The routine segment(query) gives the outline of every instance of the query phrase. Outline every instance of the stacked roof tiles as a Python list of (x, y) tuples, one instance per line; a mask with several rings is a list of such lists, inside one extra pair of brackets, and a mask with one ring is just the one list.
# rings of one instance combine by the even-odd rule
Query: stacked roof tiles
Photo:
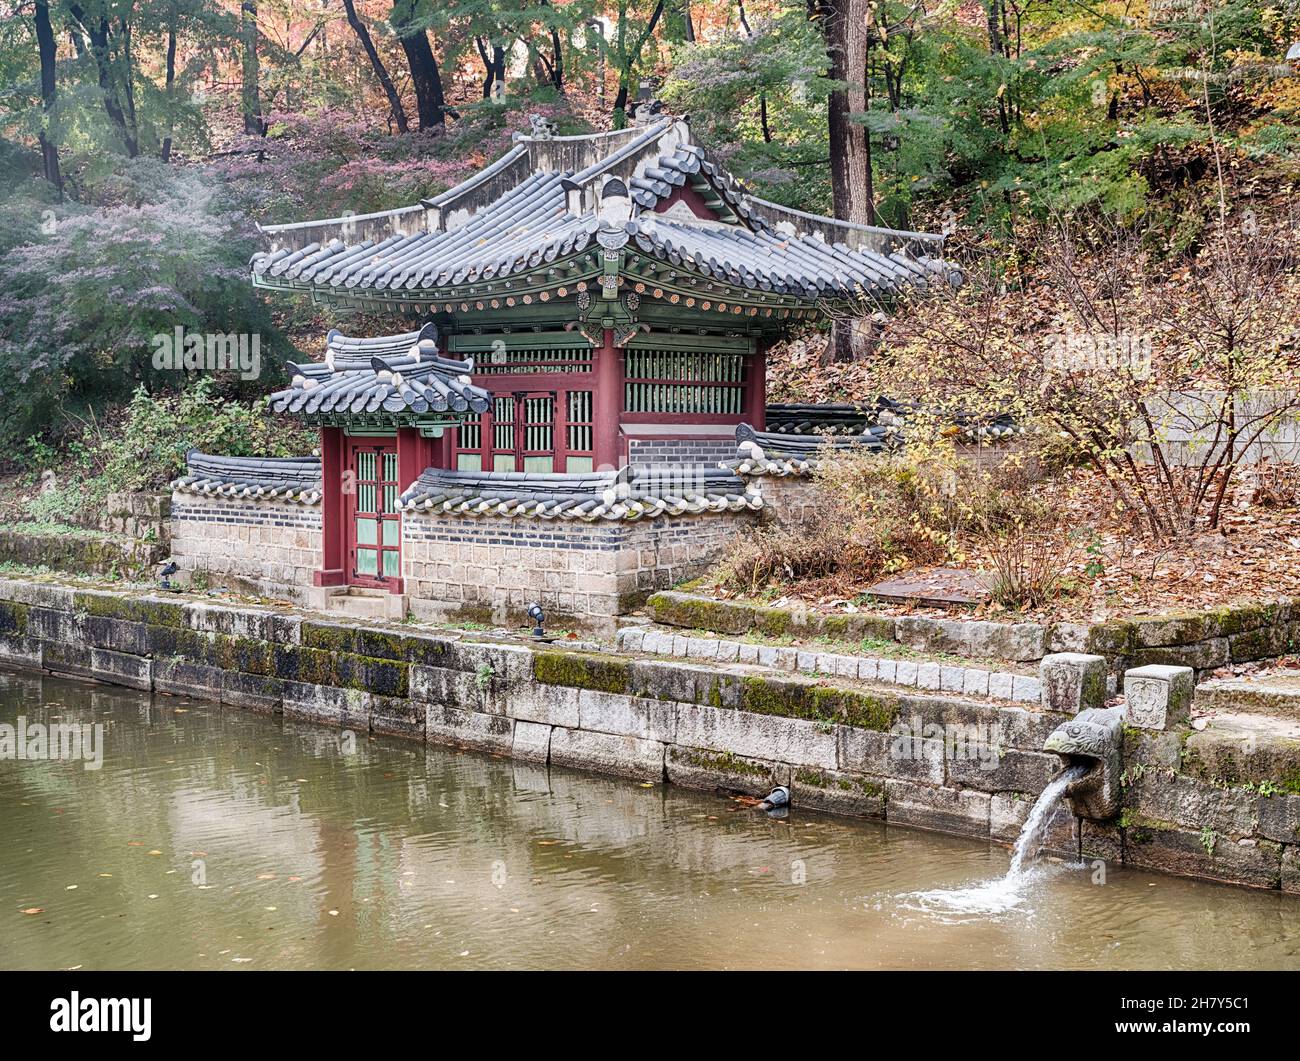
[[(685, 121), (663, 120), (613, 150), (607, 135), (539, 140), (528, 136), (484, 172), (419, 207), (407, 207), (381, 215), (265, 228), (273, 248), (252, 258), (254, 282), (337, 294), (372, 292), (414, 298), (463, 297), (467, 292), (503, 294), (512, 279), (542, 268), (553, 274), (558, 265), (588, 250), (615, 249), (631, 242), (648, 257), (691, 276), (725, 282), (738, 294), (790, 296), (805, 306), (818, 300), (884, 296), (939, 278), (957, 279), (956, 271), (936, 256), (943, 244), (937, 237), (857, 226), (791, 211), (749, 196), (692, 141)], [(630, 199), (626, 213), (613, 218), (583, 191), (617, 179)], [(700, 219), (691, 210), (655, 212), (666, 200), (688, 185), (703, 195), (714, 216)], [(566, 159), (598, 157), (576, 172), (555, 167)]]
[(272, 458), (215, 456), (192, 450), (187, 454), (187, 473), (172, 482), (172, 489), (190, 493), (231, 498), (287, 501), (310, 505), (320, 503), (322, 483), (321, 461), (319, 457)]
[(492, 401), (487, 391), (469, 382), (474, 362), (447, 359), (439, 356), (434, 327), (427, 325), (420, 331), (373, 338), (350, 338), (334, 330), (328, 334), (325, 362), (289, 366), (294, 374), (291, 386), (269, 396), (273, 410), (294, 413), (313, 421), (341, 415), (354, 416), (381, 412), (416, 417), (428, 414), (474, 414), (484, 412)]
[(635, 520), (728, 511), (755, 510), (763, 505), (759, 491), (730, 472), (702, 469), (630, 469), (582, 474), (483, 473), (429, 468), (398, 500), (404, 512), (481, 516), (528, 517), (563, 520)]
[(882, 396), (875, 403), (827, 404), (774, 403), (766, 406), (767, 429), (777, 434), (798, 435), (857, 435), (873, 426), (901, 427), (909, 417), (930, 416), (949, 423), (952, 431), (966, 441), (995, 442), (1007, 441), (1024, 430), (1010, 414), (983, 415), (962, 411), (951, 412), (898, 401)]
[(806, 435), (756, 431), (751, 425), (741, 424), (736, 428), (737, 456), (721, 465), (723, 469), (742, 476), (806, 476), (815, 471), (818, 461), (828, 450), (845, 451), (879, 452), (899, 444), (901, 437), (896, 428), (880, 425), (866, 427), (861, 433), (852, 436)]

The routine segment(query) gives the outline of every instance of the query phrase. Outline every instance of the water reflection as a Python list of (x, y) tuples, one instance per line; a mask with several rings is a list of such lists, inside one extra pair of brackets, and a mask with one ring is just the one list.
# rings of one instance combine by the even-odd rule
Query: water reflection
[(722, 798), (359, 735), (169, 697), (0, 673), (0, 720), (104, 722), (104, 766), (95, 772), (67, 762), (1, 762), (0, 965), (9, 968), (866, 968), (1245, 967), (1300, 968), (1300, 899), (1111, 869), (1104, 886), (1093, 885), (1091, 870), (1052, 865), (1037, 870), (1019, 900), (1004, 910), (955, 917), (951, 908), (929, 909), (916, 893), (975, 886), (1003, 876), (1009, 853), (985, 844), (794, 811), (775, 820)]

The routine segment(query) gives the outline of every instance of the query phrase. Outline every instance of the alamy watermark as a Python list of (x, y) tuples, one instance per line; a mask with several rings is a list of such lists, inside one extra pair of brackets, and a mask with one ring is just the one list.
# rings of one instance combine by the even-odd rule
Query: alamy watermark
[(261, 365), (260, 348), (260, 334), (187, 332), (178, 324), (172, 333), (157, 333), (149, 339), (153, 349), (152, 366), (159, 371), (178, 371), (237, 372), (242, 380), (256, 379), (260, 374)]
[(82, 761), (84, 770), (99, 770), (103, 765), (104, 728), (102, 723), (87, 724), (67, 723), (30, 723), (25, 716), (19, 716), (14, 724), (0, 723), (0, 760), (21, 761)]
[(1152, 364), (1152, 345), (1149, 336), (1129, 333), (1114, 334), (1077, 331), (1070, 331), (1053, 337), (1046, 346), (1044, 362), (1048, 373), (1063, 373), (1083, 372), (1096, 375), (1111, 375), (1126, 373), (1138, 380), (1150, 379)]
[(939, 761), (946, 758), (955, 761), (978, 761), (980, 770), (991, 771), (999, 767), (1005, 748), (1005, 726), (1001, 724), (979, 722), (946, 724), (938, 723), (924, 724), (918, 714), (906, 720), (900, 720), (891, 727), (890, 758), (896, 760), (921, 761)]

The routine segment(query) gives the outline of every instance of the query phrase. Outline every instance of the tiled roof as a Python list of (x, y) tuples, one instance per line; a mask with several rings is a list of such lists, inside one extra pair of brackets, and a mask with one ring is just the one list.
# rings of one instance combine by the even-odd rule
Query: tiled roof
[(291, 386), (270, 395), (271, 406), (275, 411), (299, 414), (309, 419), (330, 416), (356, 416), (379, 413), (418, 416), (431, 413), (480, 413), (488, 408), (492, 399), (487, 391), (470, 383), (473, 360), (459, 361), (439, 356), (435, 329), (427, 324), (423, 330), (373, 338), (350, 338), (333, 329), (327, 337), (325, 362), (289, 366), (294, 374)]
[(874, 426), (901, 427), (910, 416), (932, 415), (948, 423), (964, 441), (999, 442), (1008, 440), (1024, 430), (1008, 412), (989, 416), (962, 411), (955, 412), (931, 409), (911, 403), (901, 402), (882, 396), (875, 403), (827, 404), (774, 403), (767, 405), (765, 414), (767, 427), (772, 433), (790, 435), (857, 435)]
[(901, 443), (901, 435), (897, 428), (883, 425), (869, 426), (860, 433), (850, 436), (794, 434), (757, 431), (747, 423), (736, 427), (737, 456), (720, 465), (726, 470), (742, 476), (806, 476), (815, 471), (819, 459), (828, 448), (841, 451), (879, 452)]
[(314, 505), (320, 502), (322, 482), (321, 461), (319, 457), (272, 458), (215, 456), (192, 450), (187, 453), (187, 473), (172, 482), (172, 489), (192, 493), (242, 499), (281, 500)]
[[(267, 285), (342, 294), (366, 292), (429, 300), (490, 293), (504, 301), (510, 291), (544, 284), (538, 273), (570, 279), (598, 269), (600, 255), (627, 247), (689, 277), (711, 279), (766, 300), (783, 295), (805, 305), (818, 300), (888, 295), (905, 287), (958, 276), (941, 258), (942, 238), (847, 223), (791, 210), (751, 197), (692, 141), (686, 122), (664, 119), (647, 128), (579, 138), (522, 137), (512, 150), (470, 180), (420, 205), (373, 215), (265, 227), (272, 248), (251, 258), (254, 281)], [(655, 212), (663, 202), (687, 186), (700, 193), (714, 216), (700, 219), (688, 207)], [(610, 212), (602, 200), (614, 182), (627, 208)], [(591, 249), (586, 261), (561, 270), (557, 265)]]
[(761, 508), (761, 493), (730, 472), (692, 469), (679, 473), (675, 470), (639, 469), (581, 474), (483, 473), (429, 468), (399, 497), (403, 511), (478, 516), (529, 517), (568, 520), (633, 520)]

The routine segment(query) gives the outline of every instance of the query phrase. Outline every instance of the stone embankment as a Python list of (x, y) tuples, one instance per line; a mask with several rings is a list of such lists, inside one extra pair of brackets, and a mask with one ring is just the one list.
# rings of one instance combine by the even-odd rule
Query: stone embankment
[[(593, 651), (397, 624), (340, 623), (288, 608), (242, 606), (189, 595), (82, 589), (54, 582), (0, 579), (0, 663), (105, 681), (159, 694), (185, 695), (262, 713), (650, 781), (762, 796), (774, 783), (790, 786), (794, 808), (876, 817), (892, 823), (1008, 842), (1015, 838), (1033, 801), (1060, 769), (1060, 759), (1041, 750), (1046, 737), (1080, 710), (1105, 703), (1115, 678), (1109, 658), (1083, 653), (1046, 653), (1034, 669), (1017, 660), (980, 668), (916, 660), (915, 681), (898, 681), (897, 659), (822, 652), (788, 670), (761, 650), (699, 646), (683, 658), (658, 658), (648, 628), (622, 633), (623, 652)], [(1300, 733), (1292, 721), (1192, 725), (1192, 671), (1156, 663), (1119, 676), (1119, 689), (1127, 694), (1123, 811), (1110, 822), (1075, 821), (1063, 813), (1048, 839), (1055, 851), (1236, 883), (1300, 892)]]

